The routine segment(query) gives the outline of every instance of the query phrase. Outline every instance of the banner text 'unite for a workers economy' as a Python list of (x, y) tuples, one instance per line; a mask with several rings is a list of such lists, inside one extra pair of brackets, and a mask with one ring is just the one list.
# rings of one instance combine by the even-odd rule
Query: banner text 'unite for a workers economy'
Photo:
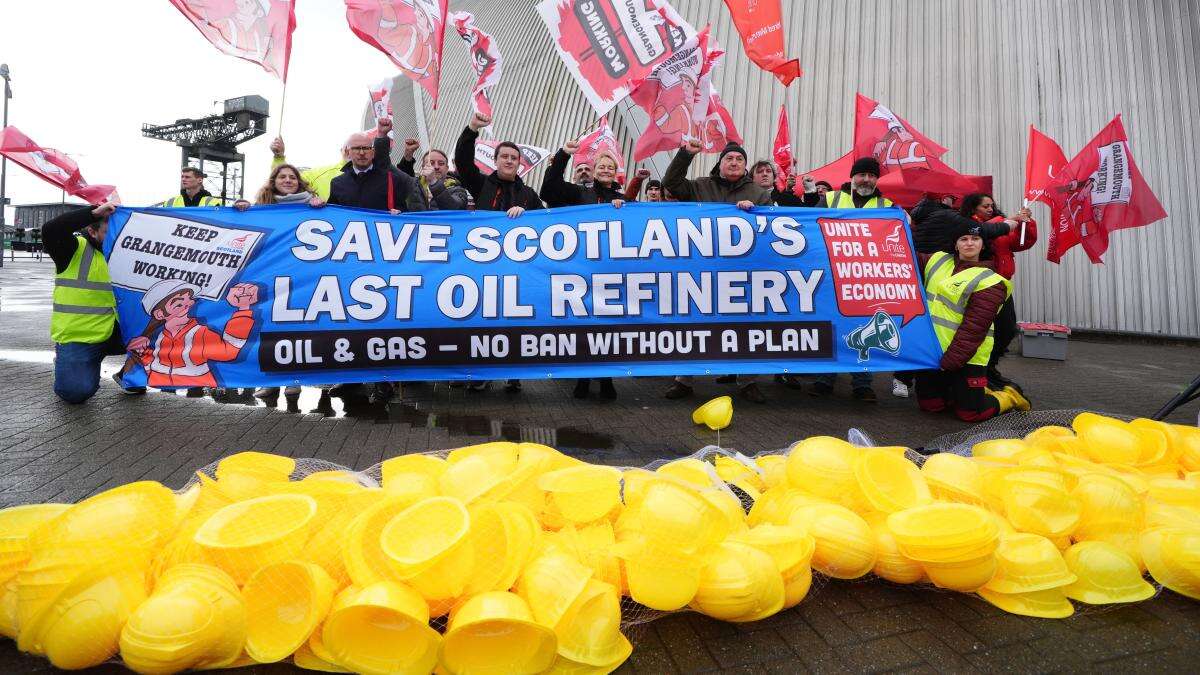
[(527, 212), (514, 220), (492, 212), (432, 212), (392, 215), (356, 209), (286, 205), (248, 209), (121, 209), (112, 217), (106, 246), (123, 337), (131, 347), (126, 380), (156, 386), (244, 386), (390, 380), (473, 379), (786, 372), (885, 371), (936, 367), (940, 353), (929, 321), (904, 211), (759, 208), (747, 213), (728, 205), (672, 203), (587, 206)]

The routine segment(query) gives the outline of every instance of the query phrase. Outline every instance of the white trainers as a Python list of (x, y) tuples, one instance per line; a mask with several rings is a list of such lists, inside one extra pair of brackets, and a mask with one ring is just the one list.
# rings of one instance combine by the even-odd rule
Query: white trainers
[(893, 378), (892, 393), (894, 397), (903, 398), (909, 398), (909, 387), (897, 379)]

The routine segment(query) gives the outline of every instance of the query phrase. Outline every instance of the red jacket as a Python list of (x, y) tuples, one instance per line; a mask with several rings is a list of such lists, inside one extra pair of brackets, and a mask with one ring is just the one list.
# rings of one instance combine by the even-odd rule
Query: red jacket
[[(997, 284), (985, 289), (974, 292), (967, 300), (962, 322), (940, 360), (940, 368), (945, 371), (957, 371), (963, 368), (982, 344), (1000, 309), (1007, 298), (1007, 293), (1004, 284)], [(987, 260), (976, 263), (967, 263), (955, 256), (952, 275), (971, 267), (982, 267), (995, 270), (994, 261)], [(918, 254), (922, 275), (931, 254)]]
[[(1020, 244), (1021, 236), (1021, 230), (1020, 226), (1007, 234), (988, 240), (987, 245), (991, 252), (994, 271), (1011, 280), (1015, 274), (1015, 262), (1014, 253), (1027, 250), (1035, 244), (1037, 239), (1037, 222), (1031, 219), (1025, 224), (1025, 237), (1024, 244)], [(1003, 218), (998, 216), (986, 222), (1003, 222)]]

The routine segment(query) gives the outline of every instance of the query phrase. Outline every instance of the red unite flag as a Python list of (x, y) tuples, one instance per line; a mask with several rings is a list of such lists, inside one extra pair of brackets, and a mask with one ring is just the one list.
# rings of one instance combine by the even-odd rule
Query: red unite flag
[(1103, 264), (1102, 256), (1109, 248), (1109, 233), (1116, 230), (1144, 226), (1165, 218), (1167, 214), (1136, 166), (1120, 116), (1118, 115), (1090, 141), (1044, 188), (1052, 209), (1052, 224), (1046, 259), (1058, 263), (1067, 250), (1079, 242), (1093, 264)]
[[(953, 182), (955, 187), (941, 192), (907, 187), (903, 172), (892, 172), (880, 179), (877, 184), (878, 189), (889, 199), (903, 208), (912, 208), (930, 192), (942, 194), (952, 194), (960, 197), (966, 194), (977, 192), (992, 194), (992, 176), (959, 174)], [(828, 182), (835, 191), (851, 177), (849, 173), (855, 159), (853, 149), (836, 160), (819, 168), (808, 171), (805, 175), (813, 176), (814, 180)], [(798, 195), (803, 187), (798, 181), (795, 191)]]
[(700, 139), (703, 153), (719, 153), (729, 142), (742, 143), (742, 138), (735, 127), (732, 117), (720, 98), (715, 85), (712, 81), (712, 74), (725, 52), (715, 48), (706, 52), (704, 68), (701, 72), (698, 103), (693, 110), (693, 135)]
[(207, 40), (224, 53), (256, 63), (286, 83), (293, 31), (295, 27), (295, 0), (169, 0), (204, 36)]
[(649, 115), (649, 123), (635, 144), (634, 159), (638, 163), (658, 152), (678, 149), (694, 131), (698, 105), (705, 108), (698, 113), (701, 120), (706, 116), (709, 99), (707, 92), (702, 92), (702, 77), (709, 64), (707, 57), (708, 27), (689, 38), (686, 44), (645, 78), (633, 84), (630, 98)]
[(948, 150), (922, 134), (907, 121), (897, 115), (884, 105), (858, 93), (856, 105), (853, 157), (873, 157), (879, 161), (881, 168), (881, 182), (891, 174), (898, 173), (897, 177), (890, 178), (888, 184), (907, 190), (934, 193), (966, 194), (974, 190), (977, 185), (939, 159)]
[(792, 173), (794, 159), (793, 158), (789, 123), (786, 106), (782, 105), (780, 109), (779, 118), (772, 156), (776, 166), (776, 188), (780, 191), (785, 190), (788, 176)]
[(446, 23), (448, 0), (345, 0), (347, 21), (350, 28), (360, 39), (384, 53), (408, 77), (419, 84), (430, 94), (435, 110), (437, 106), (444, 33)]
[(448, 16), (457, 33), (467, 44), (472, 67), (477, 76), (477, 80), (472, 92), (472, 107), (475, 112), (491, 117), (493, 113), (491, 98), (488, 89), (498, 83), (502, 72), (502, 58), (494, 38), (475, 26), (473, 14), (466, 12), (455, 12)]
[(79, 197), (91, 204), (99, 204), (107, 201), (120, 202), (115, 187), (109, 185), (89, 185), (82, 177), (77, 164), (64, 153), (54, 149), (38, 145), (14, 126), (8, 126), (0, 131), (0, 154), (46, 181), (73, 196)]
[(1040, 201), (1052, 205), (1053, 201), (1044, 195), (1046, 188), (1055, 176), (1067, 163), (1066, 157), (1058, 143), (1038, 130), (1031, 124), (1029, 128), (1029, 142), (1026, 161), (1025, 199), (1029, 201)]
[(575, 165), (584, 164), (594, 165), (597, 157), (602, 152), (610, 155), (616, 160), (618, 167), (617, 171), (618, 175), (623, 175), (625, 171), (624, 158), (606, 116), (604, 116), (596, 129), (576, 139), (579, 147), (573, 158)]
[(655, 69), (685, 47), (695, 32), (666, 0), (539, 0), (537, 10), (562, 61), (598, 115), (607, 114), (616, 103), (630, 94), (636, 83), (648, 78)]
[(744, 47), (749, 58), (762, 69), (773, 74), (785, 87), (802, 74), (798, 59), (787, 60), (786, 56), (781, 4), (781, 0), (724, 0), (738, 30)]

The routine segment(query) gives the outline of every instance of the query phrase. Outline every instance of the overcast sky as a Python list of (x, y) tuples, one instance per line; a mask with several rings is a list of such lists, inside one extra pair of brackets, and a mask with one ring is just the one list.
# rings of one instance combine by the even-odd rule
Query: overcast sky
[[(220, 113), (222, 100), (255, 93), (270, 100), (269, 133), (238, 147), (247, 156), (245, 192), (252, 195), (266, 178), (270, 160), (269, 141), (278, 130), (282, 83), (255, 64), (219, 53), (167, 0), (0, 0), (0, 61), (10, 66), (14, 96), (9, 103), (9, 122), (40, 144), (72, 154), (88, 183), (116, 185), (125, 204), (143, 206), (177, 193), (180, 149), (172, 143), (141, 137), (142, 122), (161, 124)], [(289, 160), (306, 167), (337, 160), (339, 146), (360, 120), (368, 98), (367, 87), (398, 72), (388, 58), (353, 35), (346, 25), (342, 0), (301, 0), (297, 5), (283, 132)], [(7, 191), (13, 205), (61, 200), (61, 192), (9, 161)], [(10, 208), (5, 222), (13, 223)]]

